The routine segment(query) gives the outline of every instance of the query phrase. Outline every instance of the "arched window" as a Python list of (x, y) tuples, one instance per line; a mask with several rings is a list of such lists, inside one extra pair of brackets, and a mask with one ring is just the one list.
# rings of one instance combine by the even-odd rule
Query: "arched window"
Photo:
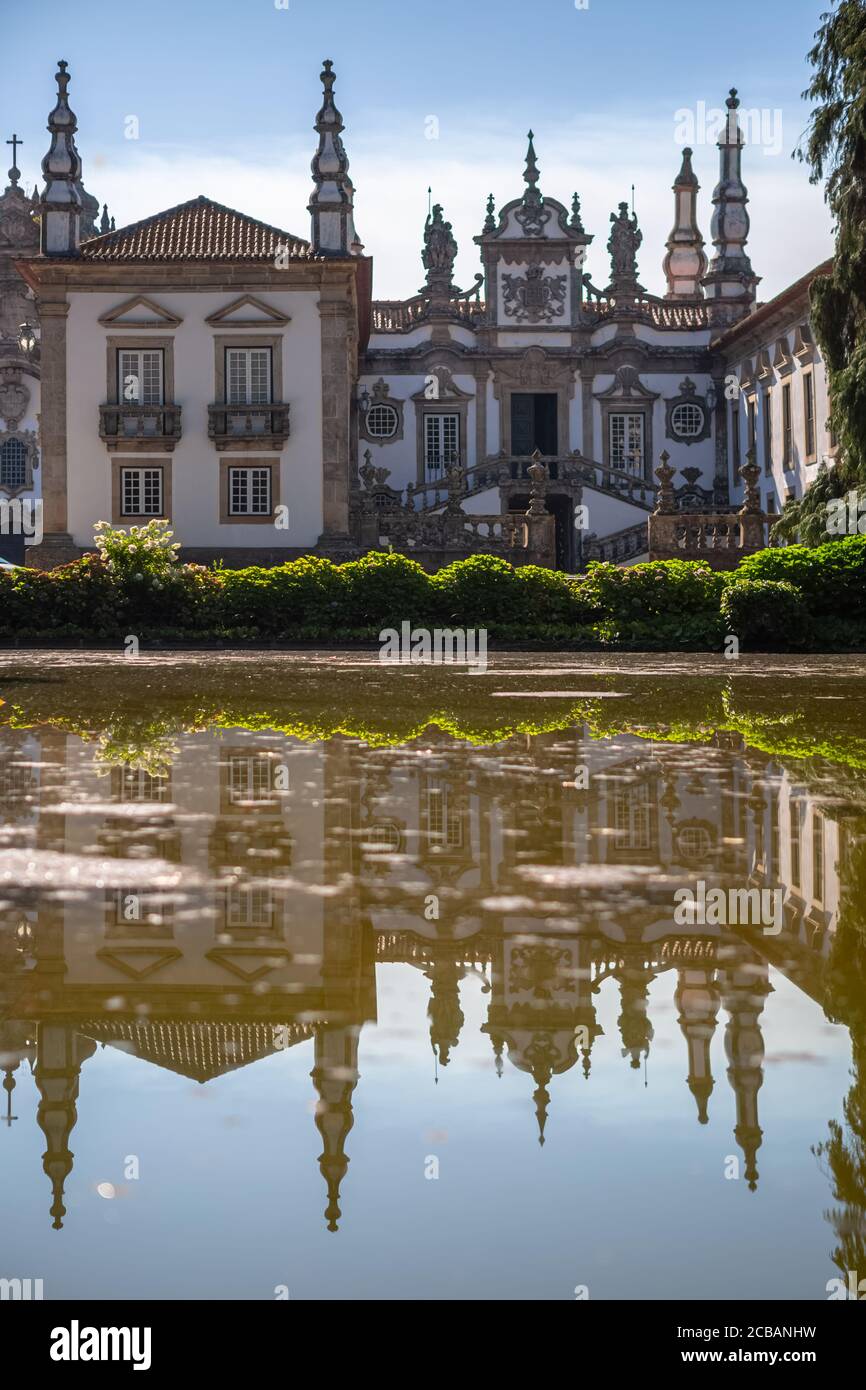
[(0, 486), (11, 489), (25, 487), (27, 479), (27, 451), (25, 445), (21, 440), (14, 438), (9, 438), (0, 447)]

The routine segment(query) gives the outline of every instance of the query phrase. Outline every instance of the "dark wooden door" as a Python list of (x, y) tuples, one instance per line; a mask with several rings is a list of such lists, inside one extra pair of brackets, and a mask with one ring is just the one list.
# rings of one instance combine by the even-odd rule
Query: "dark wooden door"
[(511, 451), (513, 455), (530, 456), (537, 448), (543, 455), (556, 455), (558, 451), (557, 396), (553, 393), (513, 393), (511, 397)]

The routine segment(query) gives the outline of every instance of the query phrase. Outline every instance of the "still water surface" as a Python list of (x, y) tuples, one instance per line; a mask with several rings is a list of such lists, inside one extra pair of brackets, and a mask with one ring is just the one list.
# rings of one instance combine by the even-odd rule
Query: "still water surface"
[[(569, 1299), (584, 1285), (591, 1299), (826, 1298), (827, 1280), (866, 1266), (866, 671), (862, 660), (498, 656), (483, 677), (452, 669), (383, 668), (369, 655), (108, 655), (4, 653), (0, 663), (0, 1277), (43, 1278), (46, 1298)], [(682, 891), (707, 892), (763, 888), (769, 917), (738, 909), (683, 922)]]

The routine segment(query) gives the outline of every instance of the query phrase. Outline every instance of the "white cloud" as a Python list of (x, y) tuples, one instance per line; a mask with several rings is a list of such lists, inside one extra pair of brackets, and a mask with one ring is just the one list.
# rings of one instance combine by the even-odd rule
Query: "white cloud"
[[(452, 224), (460, 248), (455, 277), (466, 288), (481, 265), (471, 238), (481, 231), (487, 194), (494, 191), (497, 207), (521, 194), (526, 139), (501, 121), (444, 124), (438, 140), (426, 140), (423, 126), (394, 135), (392, 124), (385, 138), (346, 137), (356, 195), (356, 225), (374, 264), (374, 293), (377, 298), (401, 298), (414, 294), (424, 279), (420, 256), (429, 184)], [(667, 119), (583, 118), (535, 136), (541, 189), (569, 207), (573, 190), (580, 192), (583, 223), (594, 238), (586, 268), (598, 286), (607, 284), (609, 217), (635, 184), (635, 204), (644, 239), (638, 262), (642, 282), (651, 292), (664, 293), (661, 265), (673, 218), (672, 183), (681, 161), (672, 111)], [(305, 139), (258, 140), (251, 152), (214, 155), (186, 145), (143, 147), (132, 140), (85, 161), (85, 181), (123, 225), (202, 193), (303, 237), (309, 234), (307, 203), (313, 186), (308, 172), (316, 136)], [(759, 297), (770, 298), (823, 259), (831, 250), (830, 221), (819, 189), (809, 186), (805, 170), (785, 152), (770, 157), (756, 147), (744, 151), (744, 179), (749, 189), (752, 226), (749, 249), (755, 271), (763, 277)], [(714, 144), (695, 144), (693, 164), (700, 181), (699, 220), (710, 253), (711, 193), (718, 176), (718, 155)]]

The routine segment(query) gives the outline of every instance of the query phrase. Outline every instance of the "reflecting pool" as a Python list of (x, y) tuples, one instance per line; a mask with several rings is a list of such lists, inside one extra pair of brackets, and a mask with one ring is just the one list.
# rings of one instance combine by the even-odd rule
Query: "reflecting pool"
[(862, 659), (495, 655), (483, 676), (457, 668), (385, 666), (366, 653), (106, 654), (0, 653), (0, 1278), (42, 1278), (45, 1298), (384, 1299), (815, 1299), (866, 1262), (866, 665)]

